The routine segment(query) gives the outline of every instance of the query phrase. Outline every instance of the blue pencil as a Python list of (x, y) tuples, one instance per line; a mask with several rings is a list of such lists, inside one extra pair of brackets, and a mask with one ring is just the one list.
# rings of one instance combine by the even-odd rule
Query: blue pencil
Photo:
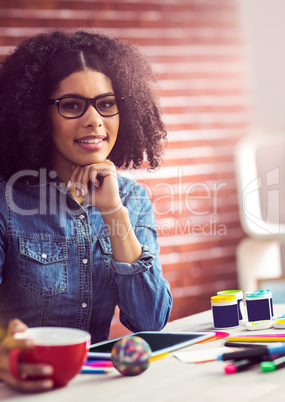
[(97, 368), (93, 367), (83, 366), (81, 372), (81, 374), (105, 374), (110, 372), (111, 371), (107, 370), (101, 368)]

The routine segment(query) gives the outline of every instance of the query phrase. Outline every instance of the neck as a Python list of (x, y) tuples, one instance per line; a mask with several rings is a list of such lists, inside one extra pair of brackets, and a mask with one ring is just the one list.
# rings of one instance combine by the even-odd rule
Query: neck
[(73, 164), (71, 162), (65, 161), (67, 162), (58, 161), (54, 160), (57, 158), (54, 158), (52, 165), (52, 169), (56, 172), (57, 176), (62, 183), (65, 183), (66, 186), (68, 182), (72, 173), (72, 168)]

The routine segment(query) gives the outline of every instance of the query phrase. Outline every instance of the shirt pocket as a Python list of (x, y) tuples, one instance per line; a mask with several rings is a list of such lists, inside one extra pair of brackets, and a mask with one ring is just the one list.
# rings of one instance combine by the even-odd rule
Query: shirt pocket
[(49, 239), (37, 238), (20, 238), (20, 254), (19, 258), (20, 276), (20, 285), (24, 288), (39, 295), (48, 296), (55, 295), (67, 291), (68, 284), (67, 279), (67, 246), (65, 242), (60, 242)]

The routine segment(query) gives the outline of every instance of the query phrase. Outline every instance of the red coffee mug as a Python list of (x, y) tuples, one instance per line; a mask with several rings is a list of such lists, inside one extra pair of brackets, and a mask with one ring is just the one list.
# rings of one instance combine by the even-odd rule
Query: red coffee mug
[(55, 327), (39, 327), (35, 328), (29, 328), (23, 332), (15, 334), (15, 338), (20, 339), (32, 339), (35, 344), (34, 348), (25, 350), (23, 349), (13, 349), (10, 353), (10, 369), (14, 377), (23, 380), (18, 370), (18, 362), (35, 363), (46, 363), (53, 366), (54, 372), (50, 377), (54, 382), (54, 387), (60, 387), (64, 386), (81, 371), (82, 366), (86, 360), (90, 344), (91, 337), (89, 333), (78, 329)]

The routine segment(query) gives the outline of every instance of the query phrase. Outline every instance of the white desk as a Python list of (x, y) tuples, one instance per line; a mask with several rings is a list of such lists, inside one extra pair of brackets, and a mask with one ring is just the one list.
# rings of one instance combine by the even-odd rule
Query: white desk
[[(4, 384), (0, 383), (0, 401), (43, 402), (156, 402), (176, 402), (180, 401), (203, 402), (217, 402), (280, 401), (285, 402), (285, 368), (269, 373), (261, 372), (258, 367), (242, 372), (230, 375), (224, 374), (223, 367), (226, 363), (222, 362), (212, 362), (196, 364), (183, 363), (170, 354), (168, 357), (153, 362), (147, 371), (137, 377), (124, 377), (117, 373), (98, 375), (80, 374), (64, 388), (50, 391), (45, 393), (23, 394), (10, 389)], [(212, 311), (201, 313), (168, 323), (165, 330), (170, 331), (194, 331), (213, 330)], [(222, 341), (217, 340), (191, 346), (182, 350), (198, 350), (220, 346)], [(285, 314), (285, 305), (276, 305), (274, 313)], [(245, 333), (244, 325), (234, 330), (229, 333)], [(272, 330), (259, 331), (256, 333), (282, 332), (282, 330)]]

